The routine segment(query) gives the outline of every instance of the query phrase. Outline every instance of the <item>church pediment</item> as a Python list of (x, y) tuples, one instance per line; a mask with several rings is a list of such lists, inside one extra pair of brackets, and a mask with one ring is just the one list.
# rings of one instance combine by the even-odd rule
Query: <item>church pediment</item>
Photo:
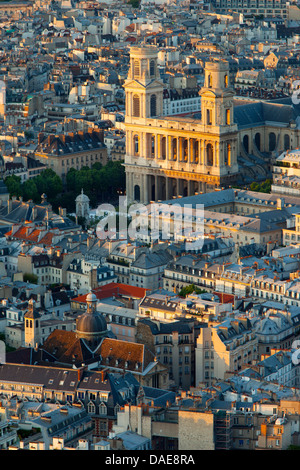
[(158, 80), (154, 79), (155, 80), (150, 81), (145, 84), (146, 83), (142, 83), (137, 80), (132, 80), (126, 81), (124, 85), (126, 88), (130, 88), (141, 89), (143, 90), (151, 86), (151, 88), (160, 87), (162, 86), (162, 82)]

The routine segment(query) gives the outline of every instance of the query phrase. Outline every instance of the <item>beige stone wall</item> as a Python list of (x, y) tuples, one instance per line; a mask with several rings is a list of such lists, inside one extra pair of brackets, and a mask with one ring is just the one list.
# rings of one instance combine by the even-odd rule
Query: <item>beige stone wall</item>
[(178, 448), (180, 451), (185, 450), (214, 450), (214, 437), (213, 414), (211, 413), (196, 412), (190, 411), (183, 411), (179, 410), (178, 423), (179, 423), (178, 430)]

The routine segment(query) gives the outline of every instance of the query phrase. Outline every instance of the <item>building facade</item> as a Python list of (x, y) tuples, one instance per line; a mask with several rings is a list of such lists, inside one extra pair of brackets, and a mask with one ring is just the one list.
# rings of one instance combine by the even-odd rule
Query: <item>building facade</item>
[(126, 98), (125, 128), (126, 132), (126, 155), (125, 160), (127, 197), (129, 202), (136, 201), (147, 203), (152, 200), (167, 200), (173, 197), (192, 195), (199, 192), (208, 192), (234, 183), (238, 172), (237, 157), (237, 126), (233, 120), (233, 100), (234, 92), (229, 83), (229, 64), (225, 61), (206, 63), (204, 86), (201, 90), (201, 120), (198, 113), (181, 116), (163, 116), (163, 97), (164, 85), (160, 79), (157, 64), (157, 51), (153, 48), (131, 47), (129, 75), (124, 85)]

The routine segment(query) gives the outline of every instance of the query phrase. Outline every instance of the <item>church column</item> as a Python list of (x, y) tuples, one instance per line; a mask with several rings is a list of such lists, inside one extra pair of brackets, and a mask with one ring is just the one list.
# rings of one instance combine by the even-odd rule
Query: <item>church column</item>
[(177, 191), (177, 197), (180, 196), (182, 196), (182, 182), (180, 178), (178, 178), (176, 179)]
[(170, 178), (168, 177), (165, 178), (166, 195), (166, 200), (169, 200), (170, 198), (170, 190), (169, 192), (170, 187), (169, 189), (170, 183)]
[(200, 146), (199, 159), (200, 165), (203, 165), (205, 161), (204, 158), (204, 152), (205, 142), (202, 138), (200, 141)]
[(158, 183), (159, 185), (158, 180), (158, 175), (155, 175), (155, 200), (156, 202), (159, 198), (159, 192)]
[(149, 175), (145, 174), (143, 176), (143, 199), (145, 204), (148, 204), (149, 200), (148, 187), (148, 176)]
[(156, 136), (157, 144), (157, 150), (156, 157), (157, 159), (161, 159), (161, 135), (157, 134)]
[(171, 158), (170, 157), (170, 136), (167, 135), (166, 138), (166, 159), (168, 162)]
[(215, 142), (214, 147), (215, 151), (214, 149), (214, 161), (215, 159), (214, 164), (215, 166), (219, 167), (219, 142)]
[(126, 190), (127, 202), (130, 203), (133, 201), (133, 174), (130, 172), (126, 172)]
[(190, 138), (188, 138), (188, 156), (187, 160), (189, 164), (192, 163), (193, 163), (193, 145), (194, 139)]

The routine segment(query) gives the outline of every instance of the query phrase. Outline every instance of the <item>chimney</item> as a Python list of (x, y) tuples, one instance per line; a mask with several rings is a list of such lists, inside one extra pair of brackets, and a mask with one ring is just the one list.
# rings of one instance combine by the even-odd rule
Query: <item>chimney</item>
[(55, 135), (54, 134), (50, 134), (48, 137), (48, 145), (51, 145), (55, 137)]
[(10, 199), (8, 199), (7, 204), (7, 213), (9, 214), (11, 212), (12, 208), (12, 200)]
[(284, 208), (284, 204), (285, 202), (283, 198), (278, 198), (277, 201), (277, 208), (278, 210), (282, 210)]
[(83, 370), (84, 370), (83, 368), (79, 368), (77, 371), (77, 377), (78, 381), (81, 381), (83, 374)]
[(65, 208), (59, 207), (59, 215), (62, 217), (66, 217), (67, 213)]
[(44, 133), (39, 133), (38, 136), (38, 144), (41, 144), (44, 139), (45, 136)]
[(36, 218), (37, 216), (37, 209), (35, 205), (32, 209), (32, 216), (31, 218), (33, 222)]

